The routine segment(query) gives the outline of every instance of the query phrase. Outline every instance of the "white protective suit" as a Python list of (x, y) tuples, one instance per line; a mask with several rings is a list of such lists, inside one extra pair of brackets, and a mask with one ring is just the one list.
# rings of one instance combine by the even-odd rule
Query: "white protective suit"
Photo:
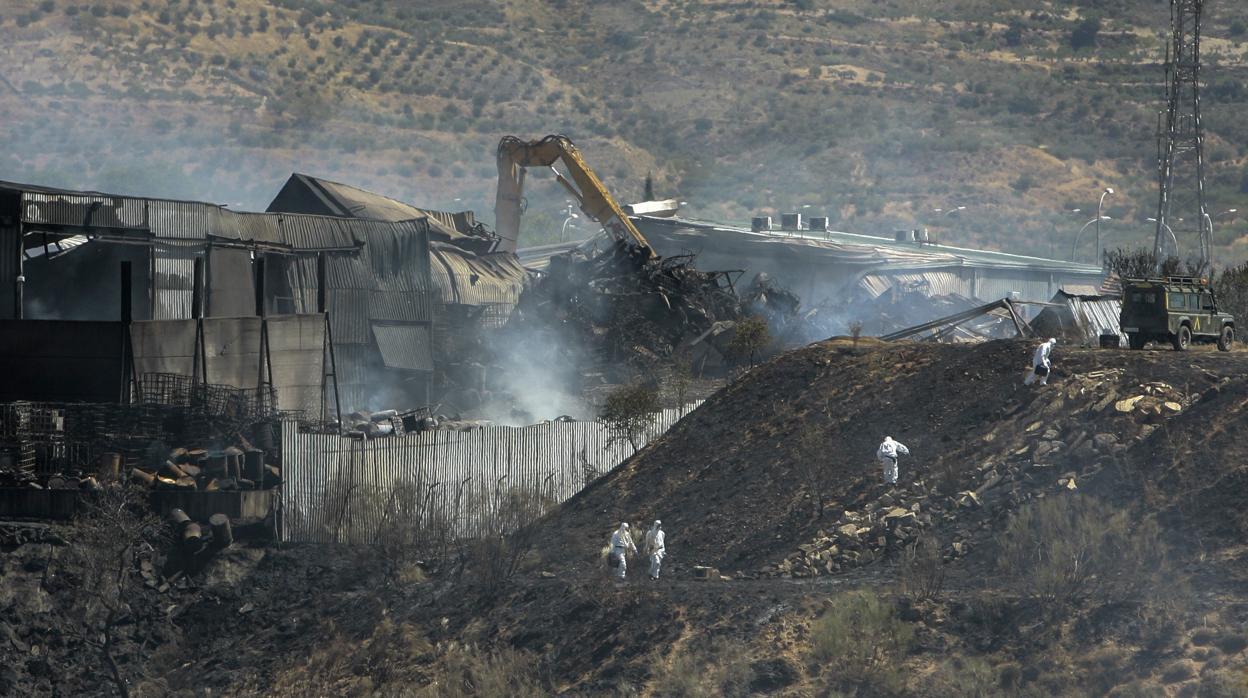
[(626, 579), (627, 563), (627, 554), (630, 550), (636, 555), (637, 549), (632, 539), (628, 523), (621, 523), (619, 528), (612, 535), (610, 541), (610, 550), (609, 555), (616, 568), (616, 576), (620, 579)]
[(898, 477), (898, 455), (909, 455), (909, 449), (903, 444), (893, 440), (891, 436), (886, 436), (877, 450), (877, 458), (883, 466), (885, 483), (896, 484)]
[[(1033, 356), (1032, 366), (1024, 382), (1025, 385), (1030, 385), (1038, 379), (1041, 385), (1046, 385), (1051, 372), (1051, 351), (1058, 341), (1054, 338), (1050, 338), (1045, 342), (1040, 344), (1037, 348)], [(1042, 375), (1038, 375), (1037, 368), (1043, 367)]]
[(661, 521), (656, 520), (647, 533), (644, 542), (644, 546), (650, 562), (649, 573), (649, 578), (656, 581), (659, 577), (662, 560), (665, 556), (665, 534), (661, 527)]

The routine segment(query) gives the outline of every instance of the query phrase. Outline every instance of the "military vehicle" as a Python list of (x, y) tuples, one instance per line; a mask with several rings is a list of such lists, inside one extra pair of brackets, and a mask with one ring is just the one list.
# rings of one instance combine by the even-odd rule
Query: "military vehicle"
[(1219, 350), (1229, 351), (1234, 341), (1235, 325), (1233, 315), (1219, 311), (1216, 295), (1206, 278), (1171, 276), (1163, 279), (1124, 279), (1120, 325), (1131, 349), (1142, 349), (1148, 341), (1168, 342), (1178, 351), (1185, 351), (1194, 343), (1217, 343)]

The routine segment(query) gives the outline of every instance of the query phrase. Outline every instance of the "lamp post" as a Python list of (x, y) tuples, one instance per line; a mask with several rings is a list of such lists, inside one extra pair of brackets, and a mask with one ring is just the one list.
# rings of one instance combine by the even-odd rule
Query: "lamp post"
[[(1170, 237), (1171, 243), (1173, 245), (1174, 253), (1176, 257), (1179, 255), (1179, 249), (1176, 236), (1175, 234), (1168, 224), (1163, 223), (1163, 227)], [(1153, 217), (1149, 217), (1145, 220), (1149, 222), (1156, 223), (1157, 219)]]
[(1096, 239), (1097, 245), (1096, 260), (1099, 265), (1102, 259), (1102, 255), (1100, 229), (1100, 223), (1103, 203), (1106, 196), (1114, 194), (1113, 187), (1106, 187), (1103, 191), (1098, 201), (1098, 205), (1096, 221)]
[(568, 224), (572, 221), (579, 218), (579, 216), (571, 210), (571, 206), (569, 206), (566, 212), (566, 216), (561, 228), (560, 238), (560, 242), (565, 242), (565, 235)]
[(1112, 218), (1108, 216), (1097, 216), (1097, 217), (1085, 223), (1078, 232), (1072, 246), (1071, 261), (1074, 262), (1077, 248), (1082, 235), (1087, 228), (1095, 223), (1098, 229), (1100, 220), (1112, 220)]

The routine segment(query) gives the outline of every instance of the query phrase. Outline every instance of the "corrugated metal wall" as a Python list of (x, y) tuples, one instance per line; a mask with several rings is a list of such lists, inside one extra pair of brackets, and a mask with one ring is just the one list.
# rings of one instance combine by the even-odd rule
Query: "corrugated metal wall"
[[(469, 536), (479, 522), (479, 512), (466, 503), (517, 487), (538, 487), (557, 502), (563, 502), (587, 486), (586, 465), (599, 473), (609, 472), (634, 453), (629, 443), (608, 444), (609, 432), (598, 422), (554, 422), (526, 427), (488, 427), (467, 432), (433, 431), (365, 441), (330, 435), (298, 433), (294, 424), (284, 424), (282, 437), (284, 541), (369, 543), (385, 520), (396, 486), (424, 486), (438, 507), (452, 512), (458, 532)], [(647, 440), (657, 439), (700, 402), (680, 410), (671, 408), (657, 415)]]

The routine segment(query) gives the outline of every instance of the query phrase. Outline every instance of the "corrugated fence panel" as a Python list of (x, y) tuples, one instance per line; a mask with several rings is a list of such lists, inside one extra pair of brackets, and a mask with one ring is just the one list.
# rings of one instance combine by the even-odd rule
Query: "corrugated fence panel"
[[(524, 427), (488, 427), (465, 432), (435, 431), (362, 441), (331, 435), (299, 433), (293, 423), (284, 424), (282, 437), (284, 476), (283, 494), (284, 510), (283, 540), (298, 542), (341, 542), (362, 543), (372, 541), (391, 517), (397, 517), (401, 524), (420, 526), (412, 517), (431, 516), (429, 510), (448, 512), (458, 536), (471, 536), (479, 531), (490, 504), (516, 488), (535, 488), (558, 504), (575, 495), (596, 477), (611, 471), (634, 453), (629, 443), (609, 443), (609, 431), (598, 422), (552, 422)], [(679, 409), (669, 409), (657, 414), (645, 442), (657, 439), (701, 402)], [(403, 487), (414, 488), (424, 508), (406, 519), (397, 503)]]

